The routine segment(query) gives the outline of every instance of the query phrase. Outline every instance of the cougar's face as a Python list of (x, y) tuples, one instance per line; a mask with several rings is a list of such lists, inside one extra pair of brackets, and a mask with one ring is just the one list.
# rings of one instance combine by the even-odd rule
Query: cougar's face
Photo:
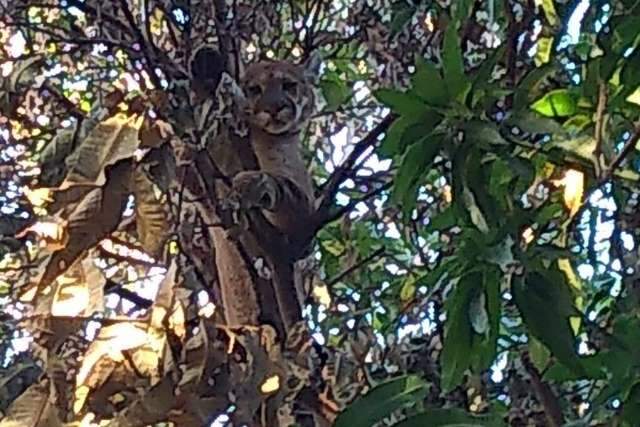
[(293, 133), (300, 131), (312, 114), (314, 104), (313, 83), (306, 73), (304, 66), (291, 64), (286, 62), (259, 62), (248, 67), (242, 81), (242, 85), (246, 100), (244, 111), (246, 118), (251, 125), (269, 134), (278, 135)]

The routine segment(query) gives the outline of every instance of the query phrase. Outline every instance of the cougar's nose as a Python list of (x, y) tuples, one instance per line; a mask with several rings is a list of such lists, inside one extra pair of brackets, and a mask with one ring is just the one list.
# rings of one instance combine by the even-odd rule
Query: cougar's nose
[(281, 90), (276, 84), (269, 84), (263, 94), (261, 101), (261, 109), (264, 111), (269, 113), (273, 116), (277, 115), (286, 105), (286, 100), (285, 100)]

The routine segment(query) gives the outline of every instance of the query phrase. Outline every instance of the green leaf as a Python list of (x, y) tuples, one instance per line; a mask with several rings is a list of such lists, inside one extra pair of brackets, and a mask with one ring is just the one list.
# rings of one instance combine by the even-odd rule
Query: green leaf
[(531, 108), (544, 116), (551, 117), (564, 117), (573, 115), (576, 111), (577, 107), (577, 99), (566, 89), (558, 89), (549, 92), (532, 104)]
[(635, 425), (640, 419), (640, 382), (637, 382), (631, 389), (629, 395), (623, 404), (622, 419), (626, 421), (631, 425)]
[(417, 117), (424, 114), (427, 110), (426, 103), (417, 96), (409, 92), (404, 92), (392, 89), (380, 89), (374, 92), (375, 97), (386, 106), (396, 113), (404, 116)]
[(562, 124), (563, 128), (567, 130), (571, 135), (576, 135), (583, 131), (592, 123), (592, 119), (590, 115), (584, 114), (577, 114), (572, 116)]
[(622, 68), (620, 78), (622, 84), (627, 88), (629, 92), (636, 89), (640, 84), (640, 73), (637, 72), (640, 68), (640, 50), (636, 49), (633, 53), (625, 62)]
[(473, 120), (463, 125), (463, 131), (465, 132), (466, 138), (470, 139), (474, 144), (478, 144), (484, 148), (490, 149), (494, 146), (507, 145), (509, 144), (501, 135), (497, 127), (491, 123), (478, 120)]
[(410, 301), (414, 297), (416, 289), (416, 283), (417, 281), (415, 275), (410, 275), (405, 279), (400, 292), (400, 301), (405, 302)]
[(544, 343), (558, 360), (578, 375), (584, 375), (584, 370), (576, 354), (575, 347), (575, 340), (569, 321), (570, 316), (575, 314), (575, 310), (572, 305), (570, 292), (565, 281), (561, 279), (561, 275), (556, 274), (553, 282), (538, 272), (531, 272), (523, 279), (514, 280), (512, 288), (514, 300), (530, 333)]
[(432, 62), (425, 61), (423, 58), (418, 57), (416, 60), (416, 69), (415, 73), (412, 77), (412, 81), (413, 91), (427, 103), (437, 106), (444, 106), (448, 104), (449, 100), (449, 96), (447, 92), (446, 87), (439, 71)]
[(401, 31), (406, 24), (410, 21), (416, 9), (408, 6), (406, 3), (394, 11), (392, 22), (390, 23), (391, 35), (394, 35)]
[(448, 92), (451, 97), (463, 103), (466, 96), (471, 86), (469, 81), (465, 74), (462, 53), (460, 45), (460, 38), (456, 26), (450, 21), (445, 33), (443, 45), (443, 73)]
[(350, 90), (346, 83), (340, 80), (330, 79), (332, 80), (323, 80), (319, 82), (320, 88), (327, 103), (327, 111), (335, 111), (350, 97)]
[(534, 337), (529, 338), (528, 346), (529, 354), (532, 362), (538, 371), (543, 372), (545, 371), (548, 365), (550, 357), (550, 352), (544, 344)]
[(639, 36), (638, 29), (640, 26), (640, 16), (631, 14), (627, 15), (622, 15), (612, 18), (611, 22), (613, 31), (611, 49), (617, 53), (622, 53), (627, 49), (635, 46)]
[(479, 373), (484, 371), (489, 368), (494, 361), (497, 353), (497, 342), (499, 334), (499, 330), (501, 311), (500, 284), (501, 273), (499, 269), (495, 267), (484, 268), (482, 275), (482, 287), (481, 291), (484, 296), (484, 309), (486, 316), (486, 331), (481, 333), (474, 328), (475, 333), (472, 337), (472, 351), (471, 365), (474, 372)]
[(426, 231), (443, 230), (452, 227), (457, 224), (456, 210), (449, 206), (444, 210), (433, 217), (431, 217), (428, 225)]
[(392, 191), (392, 200), (401, 203), (404, 212), (410, 212), (414, 207), (416, 202), (415, 193), (420, 179), (428, 169), (434, 158), (441, 148), (441, 140), (438, 136), (428, 135), (409, 147), (403, 158), (399, 169), (394, 181), (394, 185)]
[(418, 414), (410, 417), (394, 425), (394, 427), (484, 427), (505, 426), (504, 422), (498, 416), (484, 415), (472, 415), (460, 409), (430, 409)]
[(522, 110), (528, 106), (530, 102), (530, 100), (534, 98), (538, 92), (538, 88), (545, 82), (547, 78), (555, 73), (556, 69), (552, 64), (547, 64), (537, 68), (530, 72), (523, 78), (514, 95), (513, 106), (514, 111)]
[(531, 111), (524, 110), (514, 115), (505, 121), (505, 125), (512, 127), (516, 127), (526, 133), (537, 134), (543, 134), (547, 133), (562, 136), (565, 132), (561, 124), (553, 119), (541, 116)]
[(436, 126), (442, 119), (441, 115), (433, 111), (427, 111), (420, 117), (411, 117), (401, 116), (393, 122), (387, 131), (380, 148), (380, 154), (391, 157), (395, 155), (404, 153), (405, 149), (431, 133)]
[(441, 355), (442, 371), (441, 388), (447, 394), (462, 382), (465, 371), (469, 368), (472, 355), (472, 330), (468, 314), (468, 310), (472, 295), (472, 291), (481, 283), (482, 278), (481, 274), (477, 272), (470, 272), (463, 276), (455, 286), (455, 290), (446, 302), (447, 316), (442, 354)]
[(398, 409), (418, 401), (420, 395), (424, 393), (428, 385), (420, 378), (414, 375), (410, 375), (388, 381), (375, 387), (365, 395), (358, 398), (342, 412), (338, 416), (335, 421), (334, 427), (370, 427)]
[(499, 48), (489, 53), (489, 57), (483, 62), (477, 70), (473, 72), (474, 77), (473, 80), (473, 84), (474, 90), (487, 87), (491, 85), (490, 81), (492, 78), (494, 69), (499, 60), (503, 57), (506, 47), (504, 45)]
[(455, 23), (462, 22), (469, 17), (471, 9), (473, 5), (473, 0), (459, 0), (454, 3), (455, 9), (454, 21), (449, 24), (451, 26), (455, 26)]

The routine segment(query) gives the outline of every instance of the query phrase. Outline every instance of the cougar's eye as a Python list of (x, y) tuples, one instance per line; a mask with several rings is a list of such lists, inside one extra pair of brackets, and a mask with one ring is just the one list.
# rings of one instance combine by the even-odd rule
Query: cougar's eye
[(258, 96), (261, 94), (262, 90), (262, 88), (258, 85), (252, 85), (247, 88), (248, 95), (253, 97)]
[(287, 92), (295, 92), (297, 86), (296, 82), (290, 81), (284, 81), (283, 84), (283, 90)]

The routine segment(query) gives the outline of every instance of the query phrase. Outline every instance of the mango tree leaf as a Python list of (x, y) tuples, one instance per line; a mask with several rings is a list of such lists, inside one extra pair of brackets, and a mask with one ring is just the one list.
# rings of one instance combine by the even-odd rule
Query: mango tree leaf
[(404, 92), (392, 89), (380, 89), (374, 92), (375, 97), (386, 106), (396, 113), (404, 116), (417, 117), (422, 115), (426, 112), (427, 108), (426, 104), (417, 96), (410, 92)]
[(472, 415), (460, 409), (431, 409), (419, 414), (393, 425), (395, 427), (485, 427), (504, 426), (505, 424), (498, 416), (486, 415)]
[(638, 72), (637, 72), (640, 66), (640, 50), (635, 50), (631, 55), (625, 62), (622, 68), (620, 76), (620, 82), (628, 89), (629, 93), (637, 88), (640, 84), (640, 77)]
[(437, 106), (443, 106), (447, 104), (449, 100), (449, 96), (445, 85), (439, 71), (432, 62), (425, 61), (423, 58), (417, 58), (416, 63), (416, 69), (415, 73), (412, 77), (412, 83), (413, 91), (427, 103)]
[(541, 67), (537, 68), (530, 72), (523, 78), (514, 94), (513, 105), (514, 111), (518, 111), (527, 107), (532, 99), (539, 93), (539, 88), (546, 80), (550, 76), (556, 71), (552, 64), (546, 64)]
[(418, 396), (425, 392), (427, 385), (420, 377), (410, 375), (390, 380), (375, 387), (365, 395), (357, 399), (349, 406), (344, 411), (339, 414), (334, 423), (334, 427), (370, 427), (398, 409), (416, 402), (419, 398)]
[(471, 140), (475, 144), (479, 144), (484, 148), (490, 149), (493, 147), (491, 146), (506, 145), (510, 144), (502, 136), (496, 126), (490, 123), (477, 120), (464, 124), (463, 129), (467, 138)]
[[(474, 372), (481, 372), (489, 368), (494, 361), (497, 351), (497, 342), (499, 334), (499, 327), (501, 312), (500, 285), (501, 274), (499, 269), (495, 267), (489, 267), (482, 270), (482, 286), (478, 294), (483, 295), (484, 304), (483, 305), (484, 317), (486, 317), (484, 331), (481, 331), (474, 327), (474, 333), (472, 337), (472, 352), (471, 365)], [(474, 321), (471, 310), (469, 314), (473, 325)], [(470, 311), (473, 306), (475, 298), (471, 300)]]
[(454, 27), (455, 22), (461, 22), (465, 19), (469, 17), (472, 5), (474, 4), (473, 0), (460, 0), (454, 3), (456, 8), (455, 10), (454, 21), (449, 24)]
[(391, 157), (395, 155), (404, 153), (407, 147), (422, 139), (427, 135), (431, 134), (434, 129), (442, 119), (442, 115), (433, 111), (427, 111), (420, 117), (411, 117), (401, 116), (393, 122), (387, 131), (379, 151), (382, 155)]
[(577, 99), (566, 89), (558, 89), (549, 92), (532, 104), (531, 108), (542, 115), (549, 117), (565, 117), (573, 115), (577, 109)]
[(452, 21), (447, 27), (444, 38), (443, 53), (443, 73), (449, 94), (453, 98), (463, 102), (466, 95), (471, 86), (469, 81), (465, 74), (462, 53), (460, 45), (460, 38), (456, 26)]
[(327, 103), (327, 111), (336, 111), (349, 97), (351, 91), (344, 81), (337, 79), (326, 79), (319, 82), (319, 85), (323, 95)]
[(530, 333), (544, 343), (558, 360), (577, 374), (583, 375), (584, 371), (576, 354), (575, 339), (570, 324), (570, 318), (575, 312), (571, 302), (571, 297), (566, 284), (563, 280), (551, 282), (548, 278), (537, 272), (530, 272), (524, 279), (520, 278), (513, 281), (512, 289), (515, 302)]
[(631, 389), (629, 395), (623, 404), (622, 419), (632, 425), (637, 422), (640, 418), (640, 382), (637, 382)]
[(392, 193), (392, 200), (402, 203), (403, 211), (410, 212), (416, 204), (415, 191), (419, 183), (419, 180), (426, 171), (441, 148), (441, 138), (433, 135), (428, 135), (409, 147), (403, 158), (394, 182)]
[(66, 160), (68, 171), (64, 181), (61, 185), (61, 190), (77, 184), (95, 186), (102, 186), (105, 182), (105, 168), (123, 159), (132, 158), (139, 144), (138, 134), (143, 118), (135, 115), (128, 117), (121, 113), (106, 119), (95, 126), (77, 148)]
[(416, 10), (415, 7), (411, 7), (403, 1), (398, 8), (393, 12), (393, 16), (392, 21), (390, 27), (392, 36), (401, 31), (403, 28), (411, 19)]
[(550, 357), (550, 352), (546, 346), (536, 338), (532, 336), (529, 338), (528, 347), (530, 357), (532, 362), (538, 371), (543, 372), (545, 371), (548, 365)]
[(81, 255), (115, 230), (120, 221), (122, 213), (127, 203), (131, 178), (132, 162), (130, 158), (119, 162), (111, 168), (107, 168), (106, 175), (106, 185), (102, 188), (93, 189), (71, 210), (66, 219), (68, 221), (67, 230), (69, 237), (66, 246), (53, 254), (38, 284), (41, 289), (47, 286), (55, 280), (57, 276), (65, 272), (73, 263)]
[(62, 427), (62, 423), (59, 417), (58, 410), (52, 401), (49, 381), (45, 379), (33, 384), (10, 405), (5, 415), (0, 421), (0, 426), (4, 427), (25, 426), (58, 427)]
[(447, 316), (442, 354), (441, 353), (442, 375), (441, 384), (442, 390), (446, 393), (454, 389), (461, 382), (465, 372), (469, 368), (472, 355), (472, 330), (468, 313), (469, 306), (473, 291), (481, 284), (482, 276), (478, 271), (468, 273), (460, 278), (452, 294), (446, 302)]

